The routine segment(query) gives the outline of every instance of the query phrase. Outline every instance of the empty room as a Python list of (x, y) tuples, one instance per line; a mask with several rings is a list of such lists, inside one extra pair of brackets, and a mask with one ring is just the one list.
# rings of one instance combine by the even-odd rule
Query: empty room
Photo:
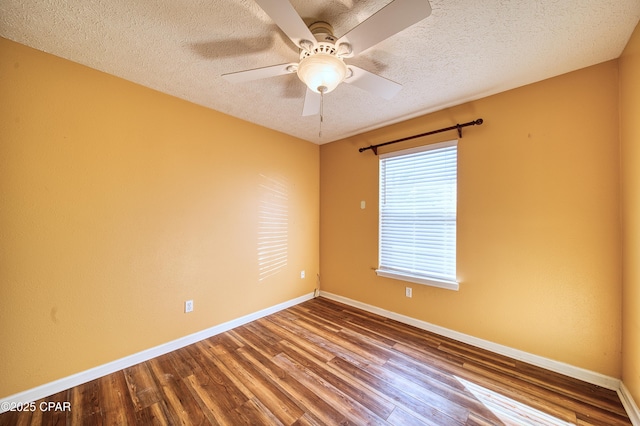
[(0, 424), (141, 424), (629, 425), (640, 425), (640, 1), (499, 1), (388, 0), (159, 2), (2, 0), (0, 14)]

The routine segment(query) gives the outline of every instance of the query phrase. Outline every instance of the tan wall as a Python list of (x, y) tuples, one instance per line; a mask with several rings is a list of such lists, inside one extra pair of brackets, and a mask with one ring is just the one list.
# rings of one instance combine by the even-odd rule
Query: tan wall
[[(315, 288), (319, 252), (319, 146), (226, 116), (0, 38), (0, 313), (0, 398), (64, 377), (309, 293)], [(281, 232), (287, 240), (286, 265), (275, 275), (260, 281), (258, 241), (266, 225), (260, 222), (262, 202), (279, 204), (289, 217)], [(184, 315), (183, 302), (193, 298), (196, 311)], [(274, 197), (274, 188), (284, 188), (285, 198)], [(306, 279), (299, 278), (304, 268)]]
[(622, 375), (623, 381), (637, 403), (640, 403), (640, 77), (640, 24), (635, 30), (620, 60), (621, 157), (621, 165), (623, 236), (623, 310)]
[[(619, 195), (618, 72), (617, 61), (612, 61), (354, 137), (321, 146), (321, 234), (321, 289), (490, 341), (611, 376), (620, 378), (621, 324), (621, 251)], [(378, 186), (378, 159), (370, 150), (359, 154), (358, 148), (469, 121), (483, 117), (485, 124), (465, 129), (459, 146), (458, 241), (457, 271), (461, 284), (458, 292), (377, 277), (373, 270), (377, 266)], [(425, 138), (419, 144), (456, 138), (456, 132)], [(405, 298), (404, 286), (413, 286), (413, 299)], [(410, 146), (414, 142), (393, 145), (396, 150)], [(360, 209), (360, 201), (366, 201), (367, 208)]]

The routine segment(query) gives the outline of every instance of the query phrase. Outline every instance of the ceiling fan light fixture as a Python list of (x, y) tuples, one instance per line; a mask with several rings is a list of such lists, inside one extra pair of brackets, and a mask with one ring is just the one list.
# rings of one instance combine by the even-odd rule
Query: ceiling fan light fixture
[(343, 60), (332, 54), (318, 53), (306, 57), (300, 61), (297, 71), (298, 77), (313, 91), (317, 93), (328, 93), (335, 89), (345, 78), (347, 74), (347, 67)]

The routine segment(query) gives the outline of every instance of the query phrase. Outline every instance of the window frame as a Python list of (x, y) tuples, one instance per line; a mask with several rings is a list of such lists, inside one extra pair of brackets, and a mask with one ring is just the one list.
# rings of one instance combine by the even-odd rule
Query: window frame
[[(458, 140), (452, 140), (443, 142), (431, 144), (413, 148), (386, 153), (379, 156), (379, 207), (378, 224), (379, 228), (378, 239), (378, 267), (375, 272), (378, 276), (395, 279), (418, 284), (426, 285), (453, 290), (459, 290), (459, 283), (457, 279), (457, 203), (458, 174), (457, 170), (458, 166)], [(383, 209), (383, 188), (383, 177), (382, 170), (383, 160), (390, 158), (409, 155), (446, 148), (455, 146), (456, 150), (456, 180), (455, 223), (456, 235), (454, 239), (453, 253), (454, 271), (455, 277), (449, 277), (443, 278), (434, 276), (433, 272), (429, 275), (428, 270), (423, 274), (414, 274), (392, 269), (385, 269), (382, 264), (382, 251), (383, 247), (382, 243)]]

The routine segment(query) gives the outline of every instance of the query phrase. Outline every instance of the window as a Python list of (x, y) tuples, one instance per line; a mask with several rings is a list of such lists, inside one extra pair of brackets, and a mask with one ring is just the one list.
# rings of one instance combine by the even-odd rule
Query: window
[(417, 283), (457, 290), (458, 286), (456, 279), (456, 218), (457, 196), (457, 141), (451, 141), (418, 148), (380, 155), (380, 185), (379, 264), (378, 275)]

